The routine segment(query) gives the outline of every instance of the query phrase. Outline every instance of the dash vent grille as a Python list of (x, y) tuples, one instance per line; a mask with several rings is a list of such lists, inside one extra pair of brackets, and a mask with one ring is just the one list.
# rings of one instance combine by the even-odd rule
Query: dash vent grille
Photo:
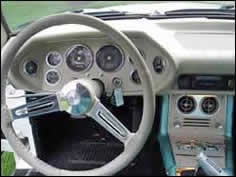
[(209, 119), (203, 119), (189, 118), (185, 118), (183, 122), (183, 127), (192, 127), (203, 128), (207, 128), (211, 127), (211, 120)]

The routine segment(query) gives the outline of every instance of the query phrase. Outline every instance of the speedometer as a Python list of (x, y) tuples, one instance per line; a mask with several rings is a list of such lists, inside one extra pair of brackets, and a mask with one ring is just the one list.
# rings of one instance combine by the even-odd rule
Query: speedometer
[(108, 45), (103, 47), (97, 52), (96, 61), (99, 68), (106, 72), (114, 72), (119, 70), (122, 66), (124, 62), (124, 57), (123, 52), (116, 46), (112, 45)]
[(77, 45), (73, 47), (72, 47), (66, 55), (66, 62), (69, 68), (74, 71), (79, 72), (86, 71), (92, 66), (93, 60), (93, 55), (91, 50), (87, 47), (83, 45)]

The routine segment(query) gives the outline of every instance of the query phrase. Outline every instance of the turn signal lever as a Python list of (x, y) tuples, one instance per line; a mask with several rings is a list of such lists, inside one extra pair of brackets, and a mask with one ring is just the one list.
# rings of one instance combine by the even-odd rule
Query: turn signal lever
[[(199, 167), (200, 168), (204, 171), (207, 176), (231, 176), (231, 174), (227, 172), (216, 164), (215, 162), (211, 160), (202, 152), (197, 156), (197, 159)], [(199, 169), (195, 170), (198, 171), (198, 170)]]

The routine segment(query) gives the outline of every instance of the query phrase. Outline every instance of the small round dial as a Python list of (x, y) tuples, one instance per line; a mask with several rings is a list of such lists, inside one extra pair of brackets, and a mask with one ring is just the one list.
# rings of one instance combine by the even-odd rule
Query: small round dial
[(166, 67), (166, 61), (162, 58), (158, 56), (154, 58), (153, 64), (153, 68), (156, 73), (159, 74), (163, 73)]
[(131, 79), (134, 83), (139, 84), (141, 84), (141, 82), (140, 78), (138, 74), (138, 71), (136, 70), (132, 72), (131, 75)]
[(56, 52), (50, 52), (47, 56), (46, 61), (48, 65), (54, 67), (58, 66), (62, 63), (63, 59), (60, 53)]
[(34, 61), (29, 61), (25, 63), (24, 66), (24, 72), (29, 75), (35, 75), (36, 74), (38, 70), (38, 66), (36, 62)]
[(124, 62), (124, 56), (121, 50), (117, 47), (113, 45), (108, 45), (103, 47), (97, 52), (96, 61), (99, 68), (106, 72), (114, 72), (120, 69)]
[(88, 70), (91, 66), (93, 62), (93, 55), (91, 50), (87, 47), (83, 45), (76, 45), (68, 52), (66, 56), (66, 60), (68, 67), (74, 71), (79, 72), (80, 72)]
[(45, 78), (47, 83), (50, 85), (54, 85), (58, 84), (61, 79), (61, 77), (58, 71), (56, 70), (49, 70), (46, 74)]

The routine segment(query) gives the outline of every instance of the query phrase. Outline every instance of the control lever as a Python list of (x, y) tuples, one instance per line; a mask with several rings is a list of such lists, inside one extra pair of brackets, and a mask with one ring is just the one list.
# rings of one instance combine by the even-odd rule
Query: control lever
[(114, 89), (112, 96), (112, 101), (111, 101), (113, 105), (117, 106), (115, 107), (119, 107), (123, 105), (124, 105), (124, 100), (122, 88), (122, 82), (120, 78), (114, 78), (113, 80), (113, 84), (115, 88)]
[[(230, 174), (220, 167), (213, 161), (208, 158), (202, 151), (197, 157), (198, 165), (198, 167), (201, 167), (204, 172), (205, 172), (207, 176), (231, 176), (231, 174)], [(196, 173), (198, 170), (197, 168)]]

